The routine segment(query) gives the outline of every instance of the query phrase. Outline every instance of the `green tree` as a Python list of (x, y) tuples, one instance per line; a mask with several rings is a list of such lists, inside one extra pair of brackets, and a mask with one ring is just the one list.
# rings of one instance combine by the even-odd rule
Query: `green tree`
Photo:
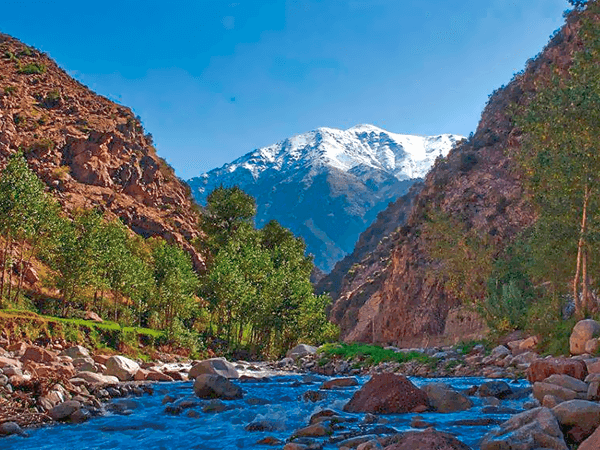
[(222, 185), (211, 192), (207, 198), (207, 205), (201, 218), (200, 223), (201, 229), (206, 233), (207, 237), (208, 250), (215, 254), (228, 240), (234, 236), (240, 226), (244, 224), (251, 224), (256, 213), (256, 206), (254, 198), (250, 196), (236, 186), (229, 188), (225, 188)]
[(151, 241), (152, 254), (153, 276), (155, 284), (154, 296), (150, 306), (162, 316), (162, 325), (169, 333), (174, 329), (175, 319), (185, 319), (190, 313), (190, 309), (194, 306), (195, 293), (198, 287), (199, 281), (192, 264), (190, 256), (177, 246), (171, 245), (161, 239)]
[[(555, 75), (547, 85), (538, 90), (525, 109), (517, 118), (517, 123), (523, 132), (523, 143), (520, 161), (528, 180), (539, 215), (537, 228), (540, 238), (549, 240), (547, 245), (541, 245), (538, 259), (544, 263), (558, 264), (573, 261), (569, 266), (572, 274), (570, 283), (577, 316), (582, 317), (589, 311), (598, 309), (592, 298), (590, 288), (590, 268), (600, 229), (599, 202), (600, 182), (600, 81), (598, 70), (600, 63), (600, 26), (590, 19), (584, 20), (579, 34), (583, 42), (582, 50), (573, 55), (573, 64), (566, 76)], [(600, 9), (597, 3), (592, 3), (588, 8)]]
[[(44, 185), (30, 168), (20, 151), (10, 157), (6, 166), (0, 178), (0, 230), (4, 238), (4, 244), (2, 252), (2, 272), (0, 278), (0, 297), (5, 296), (10, 300), (12, 295), (13, 275), (13, 265), (17, 268), (20, 275), (18, 280), (14, 300), (18, 297), (23, 281), (24, 269), (40, 246), (56, 231), (56, 222), (59, 212), (58, 206), (44, 190)], [(16, 260), (12, 260), (16, 253)]]

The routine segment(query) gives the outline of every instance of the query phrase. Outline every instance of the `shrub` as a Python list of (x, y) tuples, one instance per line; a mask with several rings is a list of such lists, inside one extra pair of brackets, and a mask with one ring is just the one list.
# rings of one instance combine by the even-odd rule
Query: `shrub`
[(20, 67), (19, 66), (18, 73), (25, 74), (41, 74), (45, 73), (47, 69), (45, 65), (40, 63), (30, 63)]

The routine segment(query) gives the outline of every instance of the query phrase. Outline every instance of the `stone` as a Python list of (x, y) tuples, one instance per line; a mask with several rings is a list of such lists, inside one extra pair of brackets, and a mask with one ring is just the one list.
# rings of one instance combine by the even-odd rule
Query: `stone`
[(15, 434), (23, 436), (27, 436), (27, 435), (17, 423), (13, 422), (5, 422), (1, 424), (0, 425), (0, 436), (4, 436), (13, 435)]
[(585, 382), (565, 374), (553, 374), (544, 381), (545, 383), (549, 383), (557, 385), (577, 392), (587, 392), (588, 388), (588, 384)]
[(554, 374), (565, 374), (580, 380), (584, 380), (588, 373), (587, 365), (584, 361), (567, 358), (548, 358), (546, 359), (539, 359), (533, 362), (527, 370), (527, 377), (530, 383), (534, 383), (538, 381), (542, 381)]
[(331, 435), (332, 431), (331, 427), (325, 424), (319, 422), (295, 431), (293, 434), (294, 437), (321, 437)]
[(390, 445), (385, 447), (385, 450), (471, 450), (470, 447), (460, 441), (450, 434), (434, 430), (430, 428), (422, 432), (414, 431), (403, 433), (392, 439), (397, 441)]
[(147, 374), (145, 380), (149, 381), (170, 382), (174, 381), (173, 378), (157, 370), (150, 370)]
[(356, 378), (352, 377), (348, 377), (346, 378), (337, 378), (329, 380), (323, 383), (320, 387), (320, 389), (324, 389), (328, 390), (340, 388), (356, 386), (359, 384)]
[(51, 418), (56, 421), (62, 421), (67, 419), (74, 413), (81, 408), (81, 402), (70, 400), (59, 404), (52, 408), (48, 413)]
[(220, 375), (202, 374), (195, 378), (193, 388), (196, 395), (201, 398), (218, 398), (227, 400), (242, 399), (242, 389), (234, 384), (226, 378)]
[(442, 383), (430, 383), (423, 387), (423, 389), (428, 396), (429, 404), (433, 409), (440, 413), (447, 413), (466, 410), (470, 409), (473, 405), (472, 401), (462, 393), (456, 391), (446, 384)]
[(537, 346), (540, 340), (538, 336), (532, 336), (525, 339), (523, 340), (519, 346), (520, 351), (530, 351), (534, 350)]
[(82, 371), (77, 373), (77, 378), (82, 379), (89, 383), (94, 384), (105, 385), (109, 385), (113, 386), (119, 384), (119, 380), (117, 377), (109, 375), (105, 375), (93, 372)]
[(586, 319), (578, 322), (573, 329), (569, 341), (571, 355), (579, 355), (585, 353), (585, 346), (587, 342), (593, 338), (600, 336), (600, 323), (592, 319)]
[(377, 450), (382, 449), (382, 447), (380, 443), (376, 440), (371, 440), (366, 442), (362, 443), (357, 446), (357, 450)]
[(21, 366), (21, 362), (16, 359), (8, 357), (0, 356), (0, 369), (3, 369), (8, 366), (15, 367), (19, 367)]
[(303, 401), (317, 402), (322, 400), (325, 399), (327, 395), (323, 392), (316, 391), (312, 390), (307, 390), (309, 391), (304, 392), (302, 396)]
[(305, 445), (296, 443), (287, 443), (283, 448), (283, 450), (305, 450), (309, 448)]
[(295, 359), (303, 357), (308, 355), (317, 354), (317, 348), (309, 345), (304, 344), (300, 344), (289, 350), (286, 354), (286, 357)]
[(202, 411), (205, 413), (219, 413), (227, 410), (229, 408), (223, 402), (217, 399), (214, 399), (210, 401), (210, 402), (203, 406)]
[(263, 445), (274, 446), (279, 445), (277, 446), (284, 444), (284, 442), (276, 438), (271, 436), (266, 436), (268, 437), (263, 438), (256, 442), (257, 445)]
[(310, 424), (312, 424), (323, 421), (324, 417), (326, 419), (330, 419), (334, 417), (337, 417), (339, 415), (335, 411), (326, 409), (327, 410), (322, 410), (312, 415), (309, 421)]
[(557, 450), (568, 450), (564, 437), (557, 419), (549, 408), (540, 407), (515, 415), (495, 429), (485, 435), (480, 444), (480, 450), (536, 450), (540, 449)]
[(428, 401), (427, 394), (422, 390), (418, 388), (404, 376), (387, 373), (375, 374), (361, 389), (354, 393), (353, 397), (344, 407), (344, 411), (353, 412), (367, 412), (383, 414), (404, 413), (418, 410), (421, 407), (427, 408)]
[(269, 420), (257, 420), (259, 421), (254, 421), (245, 426), (245, 431), (254, 432), (274, 431), (278, 429), (278, 425), (277, 422)]
[(483, 383), (477, 390), (477, 395), (481, 397), (494, 397), (500, 399), (502, 399), (508, 396), (513, 392), (510, 386), (506, 382), (502, 381), (492, 381)]
[(554, 396), (549, 394), (544, 396), (541, 405), (547, 408), (551, 409), (561, 403), (561, 400), (560, 400)]
[(597, 428), (595, 432), (585, 440), (584, 440), (578, 448), (578, 450), (596, 450), (600, 449), (600, 428)]
[(561, 401), (565, 401), (572, 400), (577, 398), (577, 392), (554, 384), (542, 382), (536, 382), (533, 386), (533, 394), (534, 398), (541, 402), (546, 395), (550, 395), (556, 398)]
[(585, 350), (583, 351), (587, 354), (593, 355), (597, 354), (600, 349), (600, 342), (597, 337), (593, 339), (589, 340), (588, 340), (585, 345)]
[(128, 381), (133, 380), (136, 373), (140, 368), (139, 364), (132, 360), (123, 356), (111, 356), (106, 362), (106, 375), (111, 375), (117, 377), (121, 381)]
[(67, 356), (75, 360), (79, 358), (90, 358), (90, 354), (88, 349), (82, 346), (77, 345), (66, 349), (61, 352), (59, 356)]
[(144, 369), (140, 368), (136, 373), (134, 376), (134, 380), (137, 381), (144, 381), (148, 375), (149, 374), (149, 370)]
[(600, 400), (600, 381), (594, 381), (589, 384), (589, 385), (587, 393), (586, 398), (591, 401), (596, 401)]
[(204, 360), (193, 365), (189, 372), (189, 379), (195, 379), (202, 374), (206, 374), (219, 375), (229, 379), (235, 379), (239, 378), (239, 373), (232, 364), (223, 358), (214, 358), (210, 359)]
[(572, 400), (561, 403), (552, 409), (553, 412), (557, 418), (560, 424), (566, 432), (567, 436), (572, 443), (579, 444), (593, 433), (600, 425), (600, 405), (596, 403), (584, 400)]
[(103, 319), (96, 313), (92, 311), (86, 311), (84, 317), (85, 320), (89, 320), (93, 321), (97, 323), (102, 323), (103, 321)]
[(504, 345), (500, 345), (491, 350), (490, 356), (495, 359), (502, 358), (507, 356), (511, 354), (510, 350), (505, 346)]
[(21, 362), (32, 361), (38, 363), (50, 363), (56, 360), (56, 355), (40, 347), (31, 345), (27, 347), (22, 357), (20, 358)]
[(424, 428), (422, 429), (433, 427), (433, 424), (430, 422), (425, 421), (425, 420), (422, 416), (416, 415), (411, 418), (410, 426), (413, 428)]

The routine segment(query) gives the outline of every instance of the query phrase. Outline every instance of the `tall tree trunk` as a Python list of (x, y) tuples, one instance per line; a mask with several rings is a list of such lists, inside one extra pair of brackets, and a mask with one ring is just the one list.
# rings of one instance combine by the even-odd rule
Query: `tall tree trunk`
[[(583, 298), (579, 298), (579, 283), (582, 267), (582, 262), (585, 251), (585, 235), (587, 231), (587, 211), (590, 195), (589, 188), (586, 184), (582, 211), (582, 216), (578, 246), (576, 269), (575, 275), (573, 281), (573, 292), (575, 304), (575, 313), (578, 318), (583, 318), (584, 314), (584, 310), (587, 300), (584, 296), (588, 294), (587, 286), (587, 280), (583, 279), (582, 282), (582, 291)], [(587, 267), (586, 269), (586, 275), (587, 273)]]
[(18, 300), (18, 297), (20, 293), (24, 276), (25, 266), (24, 268), (25, 254), (25, 239), (23, 239), (20, 244), (19, 249), (19, 260), (18, 264), (19, 276), (17, 281), (17, 285), (15, 290), (14, 299), (15, 304)]
[(5, 245), (3, 250), (2, 263), (2, 272), (0, 280), (0, 299), (3, 297), (4, 293), (5, 281), (5, 277), (8, 261), (9, 248), (10, 238), (8, 235), (6, 238)]

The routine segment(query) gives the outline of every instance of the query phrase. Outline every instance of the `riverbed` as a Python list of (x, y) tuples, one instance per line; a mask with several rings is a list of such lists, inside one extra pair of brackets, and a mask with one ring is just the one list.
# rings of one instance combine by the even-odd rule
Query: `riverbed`
[[(325, 398), (315, 403), (301, 399), (305, 391), (317, 391), (322, 382), (332, 378), (313, 375), (277, 375), (260, 382), (238, 382), (244, 391), (244, 399), (222, 402), (228, 409), (220, 412), (204, 412), (203, 409), (220, 409), (222, 404), (199, 399), (194, 396), (191, 382), (156, 383), (153, 395), (112, 400), (112, 405), (107, 405), (105, 414), (78, 425), (56, 425), (27, 430), (28, 437), (12, 436), (0, 440), (0, 448), (25, 450), (100, 449), (187, 449), (220, 450), (248, 448), (263, 449), (282, 448), (284, 444), (273, 446), (257, 444), (262, 438), (271, 437), (284, 441), (297, 430), (307, 425), (312, 414), (324, 409), (332, 409), (348, 420), (337, 425), (332, 436), (314, 439), (324, 444), (324, 449), (337, 449), (341, 439), (356, 433), (382, 435), (412, 430), (411, 422), (416, 414), (381, 415), (378, 422), (365, 424), (365, 414), (343, 413), (342, 408), (355, 392), (367, 381), (369, 377), (358, 377), (359, 385), (325, 392)], [(524, 410), (524, 402), (530, 399), (504, 400), (498, 405), (489, 399), (470, 397), (475, 406), (467, 411), (443, 414), (434, 412), (421, 413), (422, 421), (433, 424), (437, 430), (449, 432), (474, 449), (478, 449), (481, 438), (497, 423), (507, 420), (511, 415)], [(420, 387), (428, 383), (443, 382), (460, 391), (490, 381), (484, 378), (411, 378), (412, 382)], [(260, 421), (269, 425), (272, 429), (261, 431), (246, 431), (247, 424)], [(460, 424), (466, 419), (490, 419), (486, 425)], [(529, 386), (526, 380), (514, 381), (506, 380), (514, 389)], [(373, 417), (369, 417), (366, 422), (373, 422)]]

